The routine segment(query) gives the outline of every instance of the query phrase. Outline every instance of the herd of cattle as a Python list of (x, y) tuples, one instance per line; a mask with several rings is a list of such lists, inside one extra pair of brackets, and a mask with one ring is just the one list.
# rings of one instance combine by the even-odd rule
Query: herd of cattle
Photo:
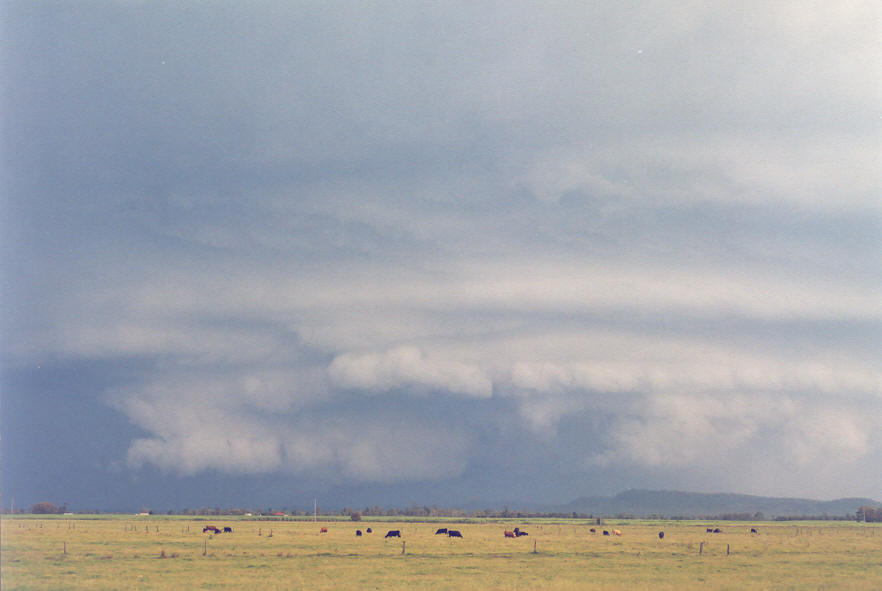
[[(445, 535), (450, 538), (461, 538), (463, 537), (460, 531), (446, 528), (438, 528), (434, 535)], [(208, 525), (203, 528), (203, 533), (211, 533), (215, 534), (226, 533), (232, 533), (232, 527), (224, 527), (223, 530), (213, 525)], [(504, 530), (504, 537), (508, 539), (530, 535), (516, 526), (512, 531)], [(622, 532), (617, 529), (610, 530), (602, 530), (602, 536), (623, 536)], [(389, 530), (383, 538), (401, 537), (401, 530)], [(706, 528), (706, 533), (723, 533), (720, 528)], [(663, 531), (659, 531), (658, 538), (663, 541), (665, 535)], [(320, 527), (320, 533), (328, 533), (328, 527)], [(758, 534), (757, 528), (750, 528), (750, 534)], [(362, 537), (363, 533), (360, 529), (354, 534), (358, 537)], [(597, 528), (590, 528), (590, 533), (597, 534)], [(372, 528), (365, 528), (368, 534), (372, 533)]]

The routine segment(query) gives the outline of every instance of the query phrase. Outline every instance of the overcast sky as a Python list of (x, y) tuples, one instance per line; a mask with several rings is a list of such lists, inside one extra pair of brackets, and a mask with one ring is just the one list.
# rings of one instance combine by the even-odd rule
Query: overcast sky
[(276, 2), (6, 1), (2, 8), (2, 469), (3, 507), (46, 500), (85, 509), (232, 505), (311, 506), (314, 495), (331, 504), (461, 504), (475, 500), (539, 504), (641, 488), (809, 497), (882, 496), (882, 6), (876, 2)]

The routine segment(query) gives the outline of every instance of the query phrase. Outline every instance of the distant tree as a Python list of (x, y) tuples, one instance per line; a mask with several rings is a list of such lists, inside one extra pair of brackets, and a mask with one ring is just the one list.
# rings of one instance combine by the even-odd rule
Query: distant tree
[(876, 508), (868, 506), (862, 506), (857, 510), (856, 519), (857, 521), (868, 522), (882, 522), (882, 507)]
[(352, 521), (361, 521), (362, 517), (361, 512), (357, 511), (355, 511), (350, 513), (350, 517)]
[(55, 514), (59, 513), (58, 507), (52, 503), (48, 502), (39, 502), (32, 506), (31, 513), (36, 514)]

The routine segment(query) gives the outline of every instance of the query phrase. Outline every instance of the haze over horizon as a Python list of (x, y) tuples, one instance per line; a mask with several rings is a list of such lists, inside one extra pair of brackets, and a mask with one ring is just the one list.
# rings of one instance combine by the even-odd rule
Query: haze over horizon
[(311, 507), (314, 496), (329, 506), (455, 505), (479, 500), (550, 505), (637, 488), (824, 499), (881, 496), (882, 430), (882, 35), (882, 6), (873, 2), (688, 2), (684, 4), (596, 2), (346, 3), (229, 3), (109, 1), (37, 2), (14, 0), (2, 4), (2, 122), (0, 469), (3, 507), (43, 501), (110, 510), (215, 506)]

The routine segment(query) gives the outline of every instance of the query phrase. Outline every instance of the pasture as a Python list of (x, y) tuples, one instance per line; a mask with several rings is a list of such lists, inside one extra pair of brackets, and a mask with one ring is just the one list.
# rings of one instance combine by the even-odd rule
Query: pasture
[[(882, 526), (840, 522), (767, 523), (606, 520), (602, 526), (580, 520), (398, 521), (258, 521), (226, 517), (216, 519), (151, 516), (13, 518), (2, 516), (2, 586), (4, 590), (57, 589), (384, 589), (514, 590), (639, 589), (882, 589)], [(462, 540), (434, 534), (440, 526), (461, 531)], [(530, 535), (508, 539), (502, 533), (519, 526)], [(231, 528), (233, 533), (201, 533), (206, 525)], [(387, 530), (400, 530), (401, 538), (383, 539)], [(602, 530), (620, 529), (622, 536), (602, 536)], [(706, 527), (719, 527), (723, 533), (707, 533)], [(371, 527), (374, 533), (355, 536)]]

